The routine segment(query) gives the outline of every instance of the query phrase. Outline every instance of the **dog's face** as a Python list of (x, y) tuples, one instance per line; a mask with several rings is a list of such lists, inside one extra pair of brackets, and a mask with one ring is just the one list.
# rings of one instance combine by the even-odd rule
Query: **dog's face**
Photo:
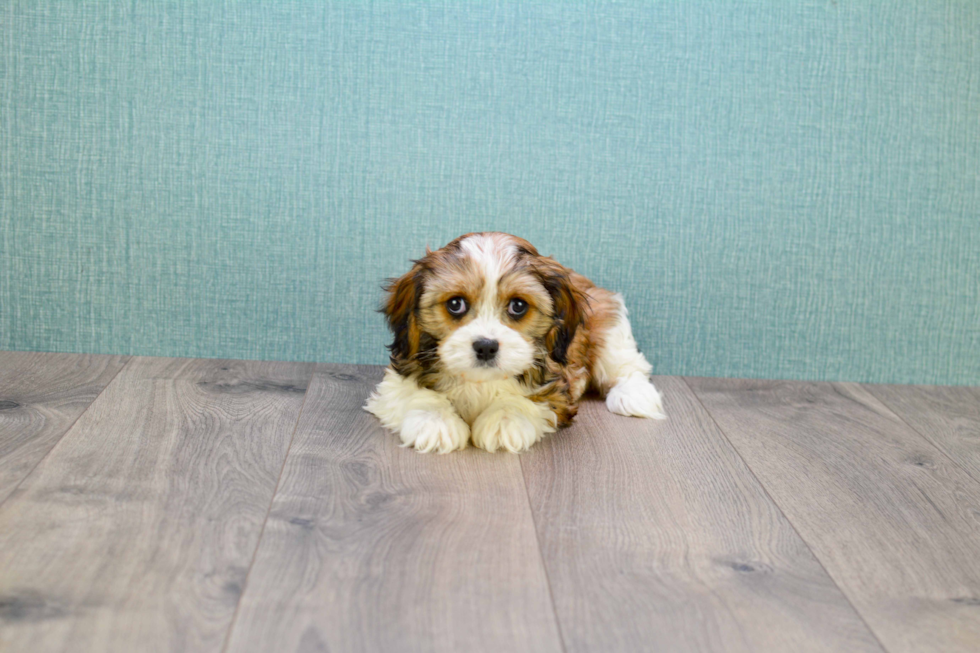
[(580, 321), (582, 298), (569, 281), (569, 271), (549, 258), (541, 256), (529, 242), (501, 233), (468, 234), (417, 261), (410, 272), (387, 285), (389, 296), (383, 310), (396, 337), (391, 347), (393, 367), (401, 374), (446, 374), (468, 381), (482, 381), (519, 376), (535, 366), (543, 366), (547, 358), (565, 365), (566, 350)]

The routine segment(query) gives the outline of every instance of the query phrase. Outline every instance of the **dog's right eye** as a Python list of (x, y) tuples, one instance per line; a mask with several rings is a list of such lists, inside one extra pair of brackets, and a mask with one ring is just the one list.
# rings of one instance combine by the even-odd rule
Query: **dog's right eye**
[(454, 297), (446, 302), (447, 309), (452, 315), (458, 317), (463, 315), (467, 312), (468, 308), (465, 298), (460, 297)]

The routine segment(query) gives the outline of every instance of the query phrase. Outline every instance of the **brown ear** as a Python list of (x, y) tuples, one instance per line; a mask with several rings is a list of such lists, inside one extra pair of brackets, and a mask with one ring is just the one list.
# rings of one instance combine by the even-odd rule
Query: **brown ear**
[(545, 337), (545, 344), (552, 359), (563, 365), (567, 363), (567, 352), (578, 328), (582, 322), (587, 305), (587, 299), (582, 292), (572, 284), (569, 270), (549, 257), (539, 257), (535, 267), (540, 280), (551, 297), (553, 304), (553, 325)]
[(394, 339), (390, 347), (392, 364), (398, 372), (404, 365), (418, 350), (420, 332), (417, 320), (417, 305), (422, 293), (422, 274), (420, 266), (415, 265), (411, 271), (399, 278), (388, 280), (383, 289), (390, 294), (381, 310), (385, 314), (388, 325), (394, 335)]

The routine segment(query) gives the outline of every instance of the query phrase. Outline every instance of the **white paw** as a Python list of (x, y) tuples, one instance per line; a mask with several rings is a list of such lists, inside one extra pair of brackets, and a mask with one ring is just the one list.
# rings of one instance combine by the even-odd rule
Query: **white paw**
[(525, 451), (542, 437), (545, 431), (544, 424), (536, 424), (534, 418), (530, 418), (518, 412), (514, 412), (504, 409), (495, 409), (491, 408), (479, 416), (473, 424), (473, 441), (474, 445), (492, 453), (500, 448), (513, 453)]
[(421, 453), (433, 452), (446, 453), (466, 447), (470, 436), (469, 427), (458, 415), (449, 410), (411, 410), (406, 413), (399, 430), (400, 437), (405, 446), (411, 446)]
[(661, 395), (650, 381), (643, 374), (635, 373), (629, 376), (619, 379), (614, 387), (607, 392), (606, 403), (608, 410), (619, 415), (640, 417), (654, 419), (665, 419), (666, 416), (663, 411)]

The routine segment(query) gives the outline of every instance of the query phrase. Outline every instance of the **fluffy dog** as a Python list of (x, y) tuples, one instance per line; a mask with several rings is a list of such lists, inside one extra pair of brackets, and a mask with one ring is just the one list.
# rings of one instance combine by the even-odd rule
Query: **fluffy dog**
[(602, 394), (609, 411), (622, 415), (663, 419), (661, 396), (649, 380), (651, 366), (638, 350), (621, 296), (599, 287), (549, 257), (541, 256), (528, 241), (504, 233), (475, 233), (462, 236), (437, 251), (428, 251), (405, 275), (386, 284), (388, 296), (382, 310), (394, 335), (389, 365), (383, 379), (365, 406), (385, 427), (398, 433), (403, 443), (421, 452), (447, 453), (473, 444), (486, 450), (524, 451), (547, 434), (573, 422), (579, 399), (588, 388)]

